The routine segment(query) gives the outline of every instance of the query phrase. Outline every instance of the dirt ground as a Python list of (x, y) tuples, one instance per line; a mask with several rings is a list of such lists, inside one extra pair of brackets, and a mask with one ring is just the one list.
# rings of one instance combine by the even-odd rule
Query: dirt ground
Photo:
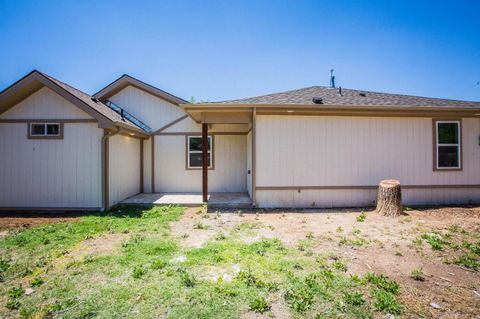
[[(382, 273), (402, 284), (402, 300), (411, 314), (423, 313), (430, 318), (470, 318), (476, 313), (480, 319), (480, 273), (454, 264), (445, 264), (445, 259), (458, 257), (458, 253), (448, 250), (434, 252), (427, 243), (417, 244), (421, 235), (435, 231), (446, 231), (453, 226), (474, 234), (480, 233), (480, 208), (461, 208), (457, 207), (408, 211), (404, 216), (394, 219), (380, 216), (372, 212), (366, 212), (366, 219), (362, 222), (357, 221), (360, 210), (276, 210), (249, 212), (245, 211), (211, 211), (206, 214), (199, 208), (189, 208), (178, 222), (172, 223), (172, 232), (185, 247), (200, 247), (213, 237), (220, 233), (226, 234), (236, 230), (240, 239), (248, 243), (265, 238), (278, 238), (286, 245), (300, 249), (305, 249), (306, 253), (333, 255), (346, 261), (348, 266), (348, 273), (361, 275), (367, 272)], [(417, 281), (411, 278), (412, 269), (422, 269), (425, 277), (425, 281)]]
[(15, 212), (0, 212), (0, 238), (1, 238), (7, 235), (10, 229), (28, 228), (38, 226), (45, 224), (50, 224), (71, 221), (78, 217), (80, 215), (77, 213), (47, 213)]

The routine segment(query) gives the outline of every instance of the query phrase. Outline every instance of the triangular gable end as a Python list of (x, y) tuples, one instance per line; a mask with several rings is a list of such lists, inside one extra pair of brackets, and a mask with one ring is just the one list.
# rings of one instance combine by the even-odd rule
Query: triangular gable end
[(125, 74), (120, 77), (93, 95), (100, 100), (106, 100), (113, 96), (128, 86), (132, 86), (162, 99), (177, 106), (188, 102), (178, 97), (153, 86), (130, 76)]
[(59, 95), (91, 116), (99, 122), (99, 126), (103, 128), (109, 128), (113, 126), (113, 121), (112, 121), (69, 92), (40, 72), (36, 70), (34, 70), (1, 92), (0, 93), (0, 114), (1, 114), (19, 103), (39, 90), (43, 87), (47, 87)]

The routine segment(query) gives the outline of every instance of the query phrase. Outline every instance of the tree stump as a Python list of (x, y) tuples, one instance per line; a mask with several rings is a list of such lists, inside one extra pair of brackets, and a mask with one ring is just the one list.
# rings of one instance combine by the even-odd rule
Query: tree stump
[(401, 189), (400, 182), (396, 180), (384, 180), (380, 182), (378, 190), (377, 203), (376, 211), (384, 216), (392, 217), (396, 217), (401, 215), (403, 211), (402, 203), (401, 198)]

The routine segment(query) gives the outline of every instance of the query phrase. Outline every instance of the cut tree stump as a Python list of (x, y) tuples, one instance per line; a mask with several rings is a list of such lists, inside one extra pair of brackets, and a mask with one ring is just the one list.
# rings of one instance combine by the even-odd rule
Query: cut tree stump
[(401, 196), (401, 188), (399, 180), (384, 180), (380, 182), (378, 190), (377, 203), (376, 211), (380, 214), (384, 216), (392, 217), (396, 217), (401, 215), (403, 211)]

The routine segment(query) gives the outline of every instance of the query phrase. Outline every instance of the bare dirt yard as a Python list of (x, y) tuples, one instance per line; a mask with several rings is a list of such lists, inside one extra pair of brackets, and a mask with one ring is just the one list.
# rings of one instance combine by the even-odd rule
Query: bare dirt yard
[(188, 208), (180, 220), (172, 224), (172, 232), (185, 247), (201, 247), (215, 236), (235, 232), (244, 243), (251, 243), (264, 238), (278, 238), (287, 246), (294, 247), (308, 255), (320, 254), (327, 255), (334, 259), (345, 261), (347, 273), (361, 275), (371, 272), (384, 274), (401, 285), (401, 299), (406, 309), (405, 318), (480, 318), (480, 273), (474, 269), (480, 261), (477, 257), (469, 260), (461, 248), (468, 248), (470, 242), (480, 243), (480, 208), (449, 207), (417, 210), (407, 210), (404, 215), (398, 218), (383, 217), (372, 211), (346, 209), (324, 210), (267, 210), (251, 211), (211, 210), (207, 215), (199, 208)]

